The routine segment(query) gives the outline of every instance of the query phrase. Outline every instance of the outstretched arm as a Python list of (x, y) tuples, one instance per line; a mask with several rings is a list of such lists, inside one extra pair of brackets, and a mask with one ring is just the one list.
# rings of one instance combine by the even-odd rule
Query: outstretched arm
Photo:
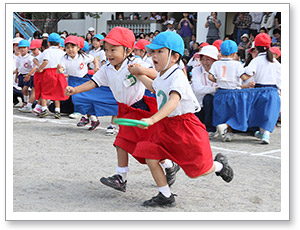
[(68, 96), (83, 92), (84, 92), (94, 89), (96, 87), (96, 83), (93, 81), (91, 80), (87, 82), (76, 87), (67, 86), (65, 90), (65, 94)]

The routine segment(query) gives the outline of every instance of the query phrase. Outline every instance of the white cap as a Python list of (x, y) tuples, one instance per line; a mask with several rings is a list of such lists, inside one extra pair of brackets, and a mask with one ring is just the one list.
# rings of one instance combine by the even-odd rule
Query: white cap
[(169, 24), (173, 25), (174, 21), (173, 20), (169, 20), (168, 19), (167, 24)]
[(94, 31), (96, 30), (92, 27), (88, 28), (88, 31)]
[(216, 60), (218, 60), (218, 53), (219, 53), (217, 48), (215, 46), (211, 45), (206, 45), (208, 46), (205, 46), (201, 49), (200, 54), (200, 55), (204, 55)]
[(17, 44), (22, 40), (24, 39), (20, 37), (16, 37), (14, 38), (13, 39), (13, 44)]
[(65, 39), (66, 37), (66, 35), (65, 34), (61, 34), (60, 37)]
[(249, 39), (249, 35), (246, 33), (242, 35), (241, 38), (245, 37)]
[(42, 37), (47, 37), (48, 38), (49, 37), (48, 33), (44, 33), (43, 32)]

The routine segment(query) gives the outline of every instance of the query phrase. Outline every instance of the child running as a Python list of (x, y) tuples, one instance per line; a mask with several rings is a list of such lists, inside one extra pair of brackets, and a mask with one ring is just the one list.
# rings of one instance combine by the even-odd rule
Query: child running
[[(171, 193), (162, 169), (158, 163), (163, 159), (169, 159), (175, 162), (183, 169), (187, 176), (194, 178), (216, 172), (216, 176), (221, 176), (226, 182), (230, 182), (233, 178), (233, 171), (228, 162), (227, 157), (220, 153), (217, 154), (214, 162), (207, 131), (205, 127), (193, 113), (199, 111), (200, 107), (186, 76), (180, 69), (178, 65), (180, 59), (184, 52), (184, 44), (180, 35), (172, 32), (162, 32), (157, 35), (151, 44), (146, 46), (147, 51), (152, 53), (152, 57), (155, 68), (159, 73), (157, 77), (153, 80), (144, 75), (140, 75), (139, 66), (135, 65), (130, 67), (131, 73), (135, 73), (148, 89), (156, 93), (157, 100), (158, 112), (150, 117), (141, 119), (148, 123), (150, 128), (154, 125), (156, 127), (149, 140), (138, 142), (133, 155), (135, 157), (145, 158), (152, 175), (158, 187), (158, 195), (149, 200), (146, 200), (142, 205), (147, 207), (166, 206), (172, 207), (176, 205), (174, 194)], [(143, 126), (138, 126), (141, 128), (147, 128)]]
[[(92, 78), (90, 81), (76, 87), (66, 86), (66, 95), (72, 95), (94, 89), (96, 87), (105, 86), (109, 86), (114, 96), (118, 103), (118, 117), (135, 119), (139, 119), (152, 116), (157, 111), (155, 98), (144, 96), (145, 88), (144, 84), (129, 73), (128, 65), (136, 63), (140, 64), (145, 67), (141, 67), (143, 73), (150, 78), (155, 78), (157, 73), (154, 69), (148, 68), (149, 66), (140, 59), (133, 59), (131, 55), (135, 40), (135, 35), (131, 30), (121, 27), (114, 27), (103, 40), (105, 48), (105, 53), (109, 63), (101, 68)], [(118, 163), (116, 170), (116, 174), (110, 177), (102, 177), (100, 180), (101, 183), (117, 190), (126, 192), (127, 174), (129, 172), (128, 161), (128, 153), (133, 153), (137, 143), (142, 140), (146, 140), (154, 129), (144, 130), (134, 127), (121, 126), (115, 140), (114, 145), (116, 147)], [(174, 183), (175, 174), (179, 170), (175, 164), (166, 166), (170, 170), (166, 170), (169, 183)], [(141, 158), (135, 158), (141, 163), (145, 164), (145, 159)]]
[(36, 98), (41, 98), (42, 110), (38, 117), (42, 118), (50, 114), (47, 105), (47, 99), (54, 101), (55, 105), (55, 110), (54, 117), (58, 119), (62, 118), (61, 117), (60, 110), (60, 100), (67, 100), (69, 97), (64, 95), (64, 90), (67, 86), (67, 82), (65, 77), (63, 73), (59, 74), (56, 72), (57, 66), (59, 63), (60, 59), (64, 56), (65, 52), (58, 48), (61, 40), (59, 34), (55, 33), (51, 33), (48, 38), (48, 42), (50, 47), (41, 54), (42, 56), (43, 63), (38, 67), (37, 72), (43, 72), (41, 79), (37, 82), (39, 83), (36, 87)]

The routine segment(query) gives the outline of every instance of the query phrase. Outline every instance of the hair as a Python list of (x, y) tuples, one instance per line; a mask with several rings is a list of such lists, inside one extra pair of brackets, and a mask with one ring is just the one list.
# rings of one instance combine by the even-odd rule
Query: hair
[(273, 55), (271, 51), (270, 52), (269, 48), (267, 49), (264, 47), (260, 46), (256, 46), (256, 48), (258, 51), (258, 53), (266, 52), (266, 57), (269, 62), (273, 62)]
[(40, 32), (39, 31), (35, 31), (33, 34), (33, 38), (34, 37), (38, 36), (40, 39)]
[(60, 43), (61, 42), (49, 42), (51, 46), (58, 46)]
[[(177, 59), (176, 64), (179, 64), (181, 59), (182, 59), (182, 55), (175, 51), (171, 50), (171, 55), (175, 55), (177, 53), (179, 56), (178, 61)], [(170, 50), (170, 49), (169, 48), (169, 50)]]
[[(81, 55), (83, 57), (87, 57), (87, 54), (83, 51), (82, 51), (81, 47), (78, 51), (78, 55)], [(70, 43), (68, 43), (65, 45), (70, 44), (73, 46), (78, 46), (78, 47), (80, 46)], [(66, 53), (64, 56), (67, 58), (69, 55)]]
[(264, 30), (265, 32), (266, 33), (267, 33), (267, 29), (265, 27), (261, 27), (260, 30)]
[(89, 32), (88, 32), (85, 37), (85, 41), (89, 42), (88, 41), (87, 35), (90, 34), (91, 35), (91, 39), (90, 39), (92, 42), (93, 38), (93, 37), (91, 33)]
[(281, 31), (278, 29), (274, 29), (273, 31), (273, 35), (277, 34), (281, 35)]
[(64, 30), (62, 33), (63, 35), (64, 31), (66, 33), (66, 37), (70, 36), (69, 35), (68, 31)]
[(46, 39), (42, 41), (42, 45), (40, 45), (46, 49), (47, 47), (48, 49), (48, 41)]

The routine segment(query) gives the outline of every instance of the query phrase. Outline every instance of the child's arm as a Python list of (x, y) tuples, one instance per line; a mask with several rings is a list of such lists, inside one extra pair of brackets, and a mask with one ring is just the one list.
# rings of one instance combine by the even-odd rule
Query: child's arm
[(67, 86), (65, 90), (65, 95), (69, 96), (75, 94), (88, 91), (94, 89), (96, 87), (96, 83), (92, 80), (89, 81), (76, 87)]
[(18, 83), (18, 69), (16, 69), (15, 72), (16, 76), (15, 74), (15, 82)]
[[(173, 91), (170, 93), (170, 97), (168, 102), (156, 113), (151, 117), (142, 119), (144, 121), (148, 123), (150, 127), (151, 124), (152, 125), (166, 117), (173, 111), (175, 110), (178, 105), (180, 98), (179, 92)], [(137, 126), (144, 129), (148, 127), (142, 126)]]
[(128, 66), (128, 70), (129, 70), (131, 74), (136, 76), (139, 75), (145, 75), (150, 78), (153, 79), (155, 79), (157, 75), (157, 71), (153, 68), (146, 68), (139, 64), (132, 64)]
[(152, 92), (156, 92), (155, 91), (152, 86), (153, 82), (154, 81), (145, 75), (136, 75), (137, 78), (144, 84), (146, 88)]
[(214, 78), (212, 74), (208, 74), (210, 75), (208, 77), (210, 81), (215, 82), (216, 82), (216, 78)]
[(249, 75), (245, 73), (240, 77), (243, 81), (245, 81), (252, 77), (252, 76)]
[(25, 75), (24, 80), (24, 82), (28, 82), (29, 81), (31, 76), (32, 76), (36, 69), (36, 66), (34, 66), (30, 71), (29, 73)]
[(94, 62), (93, 60), (94, 66), (94, 72), (97, 73), (95, 72), (99, 71), (100, 67), (99, 68), (99, 63), (97, 59), (98, 58), (94, 58)]
[(42, 72), (43, 70), (47, 65), (49, 61), (48, 60), (44, 60), (42, 64), (38, 67), (37, 72)]
[(37, 59), (35, 58), (34, 57), (33, 61), (36, 66), (39, 67), (40, 65)]
[(57, 66), (57, 73), (59, 74), (63, 73), (64, 69), (59, 63)]

